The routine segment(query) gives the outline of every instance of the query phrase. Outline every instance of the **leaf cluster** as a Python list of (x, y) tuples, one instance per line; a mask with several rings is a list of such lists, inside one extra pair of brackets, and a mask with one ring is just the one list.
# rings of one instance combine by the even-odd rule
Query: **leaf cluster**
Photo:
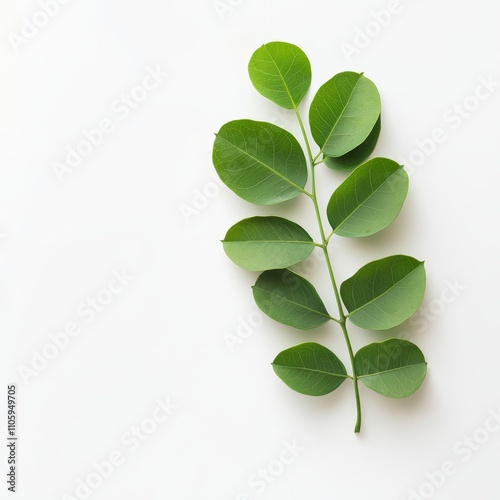
[[(275, 205), (304, 194), (312, 200), (321, 239), (317, 243), (306, 230), (293, 221), (273, 215), (247, 218), (236, 223), (226, 233), (222, 243), (227, 256), (237, 265), (247, 270), (261, 272), (252, 290), (257, 306), (273, 320), (297, 329), (310, 330), (331, 322), (337, 323), (345, 338), (351, 362), (351, 375), (337, 355), (321, 344), (307, 342), (291, 347), (278, 354), (272, 364), (275, 373), (291, 389), (310, 396), (320, 396), (335, 391), (347, 378), (354, 382), (358, 416), (355, 430), (359, 432), (361, 421), (358, 381), (385, 397), (403, 398), (411, 395), (421, 386), (428, 366), (420, 349), (409, 341), (393, 338), (369, 344), (354, 354), (347, 330), (347, 321), (363, 329), (380, 331), (396, 327), (412, 316), (422, 303), (426, 280), (424, 263), (410, 256), (394, 255), (367, 263), (337, 287), (327, 245), (332, 237), (361, 238), (375, 234), (389, 226), (400, 213), (408, 191), (408, 176), (402, 165), (388, 158), (370, 158), (381, 132), (381, 100), (376, 85), (363, 74), (347, 71), (335, 75), (318, 89), (309, 108), (309, 125), (312, 137), (318, 148), (314, 156), (299, 109), (312, 81), (311, 65), (305, 53), (297, 46), (282, 42), (271, 42), (257, 49), (251, 58), (248, 68), (250, 78), (257, 92), (277, 105), (295, 111), (304, 137), (306, 152), (291, 133), (273, 124), (245, 119), (227, 122), (216, 135), (213, 150), (213, 162), (220, 179), (240, 198), (257, 205)], [(308, 257), (317, 246), (323, 250), (338, 309), (332, 315), (312, 283), (289, 268)], [(325, 211), (319, 207), (316, 192), (315, 169), (318, 165), (349, 174), (333, 191)], [(330, 226), (328, 237), (321, 219), (325, 214)]]

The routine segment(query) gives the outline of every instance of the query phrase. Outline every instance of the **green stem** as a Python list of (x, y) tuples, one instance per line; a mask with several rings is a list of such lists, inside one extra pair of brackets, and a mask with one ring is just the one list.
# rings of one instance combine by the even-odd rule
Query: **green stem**
[(316, 194), (315, 162), (319, 156), (313, 157), (307, 135), (298, 108), (294, 108), (304, 138), (311, 167), (311, 199), (313, 203), (322, 243), (320, 245), (323, 251), (338, 309), (340, 319), (337, 321), (341, 326), (344, 337), (350, 358), (356, 403), (357, 418), (354, 432), (359, 434), (362, 420), (361, 413), (361, 407), (358, 383), (358, 379), (354, 362), (354, 354), (349, 336), (347, 331), (346, 318), (337, 284), (335, 279), (331, 262), (328, 250), (328, 243), (333, 233), (326, 237)]
[(326, 240), (327, 244), (328, 244), (331, 238), (334, 234), (334, 231), (332, 231), (329, 235)]
[(356, 403), (357, 417), (354, 432), (359, 433), (360, 432), (362, 419), (360, 397), (359, 393), (358, 380), (354, 362), (354, 355), (347, 329), (345, 317), (343, 317), (340, 324), (343, 331), (344, 336), (349, 353), (349, 356), (351, 361), (352, 371), (353, 375), (352, 376), (354, 387)]
[[(297, 117), (302, 134), (305, 142), (308, 155), (311, 166), (313, 165), (315, 160), (313, 158), (311, 149), (307, 134), (298, 108), (294, 105), (294, 110)], [(314, 189), (314, 182), (313, 184), (313, 191)]]
[(317, 163), (316, 162), (321, 155), (322, 153), (322, 149), (313, 159), (313, 163)]

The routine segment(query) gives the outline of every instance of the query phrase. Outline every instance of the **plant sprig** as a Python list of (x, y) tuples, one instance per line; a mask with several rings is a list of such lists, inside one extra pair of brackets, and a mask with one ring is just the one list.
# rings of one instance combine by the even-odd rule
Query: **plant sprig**
[[(213, 163), (220, 178), (231, 190), (246, 201), (259, 205), (274, 205), (304, 194), (311, 199), (321, 240), (316, 243), (304, 228), (289, 220), (274, 216), (247, 218), (229, 228), (223, 242), (224, 250), (230, 259), (244, 269), (262, 272), (253, 288), (254, 299), (261, 310), (274, 320), (297, 329), (310, 330), (331, 321), (339, 325), (344, 337), (350, 361), (351, 376), (338, 356), (322, 345), (312, 342), (303, 343), (282, 351), (272, 363), (274, 371), (283, 382), (298, 393), (319, 397), (334, 391), (348, 378), (353, 381), (357, 414), (355, 432), (361, 429), (360, 381), (368, 388), (387, 397), (402, 398), (412, 395), (420, 386), (426, 376), (427, 364), (419, 347), (405, 340), (394, 338), (370, 344), (354, 353), (347, 327), (347, 320), (361, 328), (372, 330), (387, 330), (404, 322), (416, 312), (423, 300), (426, 278), (423, 262), (405, 255), (394, 255), (366, 264), (338, 287), (328, 249), (331, 236), (356, 238), (369, 236), (382, 230), (392, 223), (399, 214), (408, 191), (408, 176), (401, 165), (387, 158), (367, 159), (373, 152), (381, 130), (381, 101), (376, 85), (361, 73), (345, 72), (336, 75), (319, 88), (310, 105), (309, 122), (312, 136), (319, 149), (314, 155), (299, 109), (312, 81), (311, 67), (306, 54), (297, 46), (282, 42), (271, 42), (256, 50), (249, 63), (249, 75), (256, 90), (277, 105), (295, 112), (306, 147), (306, 155), (292, 133), (269, 123), (237, 119), (224, 125), (216, 135), (213, 151)], [(316, 247), (322, 248), (337, 307), (337, 316), (331, 315), (313, 285), (289, 268), (307, 258)], [(333, 193), (326, 208), (326, 215), (332, 230), (327, 235), (323, 221), (323, 212), (318, 203), (315, 169), (321, 164), (338, 171), (352, 171)], [(305, 189), (310, 176), (310, 189)]]

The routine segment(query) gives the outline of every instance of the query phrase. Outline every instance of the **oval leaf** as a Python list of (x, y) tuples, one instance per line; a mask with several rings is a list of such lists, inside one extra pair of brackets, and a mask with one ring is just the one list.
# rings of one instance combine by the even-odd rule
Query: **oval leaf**
[(302, 192), (307, 180), (307, 168), (305, 156), (298, 142), (293, 135), (277, 126), (268, 123), (249, 120), (237, 120), (225, 124), (216, 136), (213, 151), (213, 163), (220, 178), (232, 191), (245, 200), (258, 205), (273, 205), (294, 198)]
[(385, 228), (393, 222), (400, 212), (407, 194), (409, 181), (403, 166), (391, 160), (383, 158), (374, 158), (355, 169), (336, 190), (329, 201), (327, 209), (327, 216), (335, 234), (346, 237), (363, 237), (371, 235)]
[(420, 386), (425, 378), (427, 370), (427, 364), (423, 354), (417, 346), (405, 340), (399, 339), (389, 339), (383, 342), (371, 344), (361, 349), (356, 353), (354, 362), (358, 378), (370, 389), (387, 397), (396, 398), (403, 398), (412, 395)]
[(313, 396), (321, 396), (330, 393), (340, 386), (348, 376), (344, 365), (335, 354), (320, 344), (314, 343), (304, 343), (283, 351), (276, 357), (272, 364), (274, 371), (283, 382), (293, 390), (302, 394)]
[(342, 156), (356, 148), (366, 140), (376, 123), (381, 111), (380, 96), (376, 87), (372, 81), (360, 74), (352, 72), (344, 72), (336, 75), (322, 86), (318, 91), (311, 104), (309, 117), (311, 130), (314, 139), (325, 155), (335, 157)]
[(278, 42), (272, 42), (264, 45), (255, 51), (250, 60), (248, 69), (251, 80), (257, 91), (262, 95), (283, 108), (292, 109), (297, 107), (305, 95), (311, 83), (311, 66), (306, 54), (298, 47), (290, 43)]
[(324, 159), (327, 166), (333, 170), (348, 171), (357, 167), (363, 163), (373, 152), (378, 141), (381, 130), (381, 119), (380, 115), (374, 127), (365, 141), (360, 145), (345, 155), (336, 158), (326, 156)]
[(280, 323), (300, 329), (307, 330), (321, 326), (328, 321), (330, 317), (322, 301), (314, 287), (309, 281), (287, 269), (268, 270), (259, 276), (253, 289), (254, 298), (259, 308), (267, 315)]
[(362, 328), (376, 330), (384, 330), (392, 328), (402, 323), (414, 314), (421, 305), (425, 290), (426, 279), (424, 263), (408, 256), (396, 255), (372, 262), (363, 267), (349, 279), (342, 283), (340, 291), (342, 299), (349, 312), (348, 316), (351, 322)]
[(305, 230), (295, 223), (283, 218), (272, 217), (254, 217), (242, 220), (229, 229), (223, 241), (223, 246), (226, 253), (231, 260), (242, 268), (252, 271), (261, 271), (287, 267), (302, 261), (310, 255), (314, 248), (313, 240)]

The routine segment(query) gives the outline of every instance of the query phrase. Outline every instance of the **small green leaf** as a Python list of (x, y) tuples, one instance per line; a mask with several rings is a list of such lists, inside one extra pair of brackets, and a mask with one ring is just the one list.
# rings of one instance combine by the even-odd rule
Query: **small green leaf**
[(264, 45), (254, 52), (249, 63), (248, 69), (251, 80), (257, 91), (262, 95), (283, 108), (292, 109), (298, 106), (307, 92), (311, 82), (311, 66), (306, 54), (298, 47), (290, 43), (278, 42), (272, 42)]
[(300, 262), (309, 256), (314, 248), (313, 240), (305, 230), (295, 223), (283, 218), (270, 216), (271, 217), (254, 217), (242, 220), (231, 227), (228, 231), (223, 241), (224, 250), (230, 259), (242, 268), (252, 271), (262, 271), (270, 269), (284, 268)]
[(303, 343), (283, 351), (276, 357), (272, 364), (275, 372), (281, 380), (293, 390), (302, 394), (313, 396), (321, 396), (330, 393), (339, 387), (348, 376), (344, 365), (335, 354), (320, 344), (314, 343)]
[(220, 178), (232, 191), (245, 200), (258, 205), (273, 205), (293, 198), (303, 192), (307, 179), (307, 168), (305, 156), (298, 142), (292, 134), (270, 123), (247, 120), (236, 120), (223, 125), (216, 137), (213, 150), (213, 163)]
[(421, 385), (426, 376), (427, 366), (423, 353), (417, 346), (405, 340), (392, 338), (378, 343), (371, 344), (361, 349), (356, 353), (354, 362), (357, 375), (364, 385), (376, 392), (390, 398), (403, 398), (412, 395)]
[(365, 141), (347, 154), (336, 158), (326, 156), (324, 157), (326, 165), (333, 170), (346, 171), (352, 170), (360, 165), (371, 155), (375, 148), (378, 141), (381, 130), (381, 119), (380, 115), (374, 127)]
[(328, 321), (330, 317), (320, 297), (312, 284), (304, 278), (287, 269), (265, 271), (259, 276), (253, 289), (254, 298), (259, 308), (267, 315), (276, 321), (296, 328), (306, 330), (319, 327)]
[(374, 158), (355, 169), (334, 192), (328, 204), (327, 215), (334, 233), (346, 237), (363, 237), (371, 235), (390, 225), (399, 214), (407, 194), (409, 181), (404, 168), (392, 160), (381, 158)]
[(360, 74), (352, 72), (344, 72), (336, 75), (322, 86), (318, 91), (311, 104), (309, 118), (311, 130), (314, 139), (325, 155), (335, 157), (340, 157), (353, 150), (365, 141), (374, 127), (380, 115), (381, 109), (380, 96), (376, 87), (372, 81)]
[(425, 290), (426, 279), (424, 263), (417, 260), (412, 257), (401, 255), (396, 255), (371, 262), (364, 266), (350, 278), (342, 283), (340, 291), (342, 299), (349, 312), (348, 316), (351, 322), (362, 328), (376, 330), (384, 330), (392, 328), (402, 323), (414, 314), (421, 305)]

